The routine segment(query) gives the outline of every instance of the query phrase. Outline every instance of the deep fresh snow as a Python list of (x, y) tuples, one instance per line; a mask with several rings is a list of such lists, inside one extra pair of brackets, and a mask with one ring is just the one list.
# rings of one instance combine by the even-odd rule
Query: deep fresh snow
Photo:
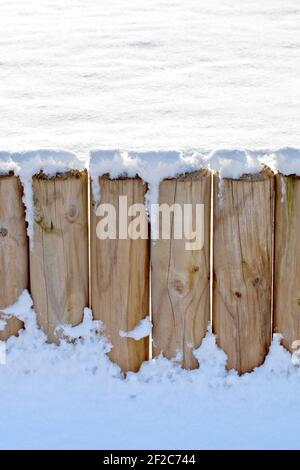
[(136, 149), (171, 148), (204, 148), (213, 149), (220, 147), (241, 148), (300, 146), (299, 126), (300, 74), (300, 3), (296, 0), (253, 0), (249, 1), (229, 0), (126, 0), (0, 0), (1, 29), (0, 34), (0, 149), (17, 151), (26, 149), (55, 148), (70, 150), (84, 157), (92, 148), (132, 148)]
[[(300, 147), (299, 123), (300, 73), (300, 4), (295, 0), (254, 0), (246, 2), (235, 0), (152, 0), (1, 0), (0, 5), (0, 150), (15, 152), (47, 148), (72, 151), (84, 162), (92, 149), (150, 150), (171, 149), (214, 151), (219, 148), (244, 149)], [(214, 338), (210, 333), (196, 354), (201, 362), (201, 369), (191, 372), (183, 371), (176, 363), (160, 358), (143, 365), (139, 374), (129, 374), (125, 380), (118, 367), (110, 363), (105, 354), (109, 348), (108, 342), (94, 331), (101, 326), (91, 321), (91, 312), (86, 308), (83, 324), (73, 328), (64, 326), (67, 336), (82, 337), (74, 344), (49, 345), (36, 325), (30, 297), (25, 293), (18, 304), (18, 312), (25, 320), (26, 328), (17, 339), (12, 337), (7, 344), (7, 365), (0, 365), (0, 448), (149, 448), (300, 448), (300, 368), (293, 365), (290, 354), (281, 348), (276, 337), (266, 363), (252, 373), (239, 378), (234, 372), (226, 373), (224, 353), (216, 348)], [(293, 153), (267, 154), (269, 166), (284, 172), (300, 172), (299, 151)], [(254, 172), (257, 162), (239, 152), (226, 154), (237, 177), (245, 162)], [(210, 153), (211, 164), (224, 171), (224, 153)], [(25, 168), (19, 161), (19, 174), (29, 182), (33, 166)]]
[(145, 363), (138, 374), (130, 373), (125, 380), (119, 368), (108, 360), (106, 354), (110, 347), (104, 337), (95, 332), (101, 327), (100, 322), (92, 322), (90, 310), (86, 309), (83, 324), (73, 328), (65, 326), (65, 333), (71, 338), (82, 337), (74, 344), (64, 342), (59, 346), (46, 343), (46, 338), (37, 326), (30, 296), (25, 291), (16, 305), (6, 310), (7, 314), (14, 312), (25, 321), (27, 329), (22, 332), (19, 338), (11, 338), (7, 345), (7, 364), (0, 366), (0, 448), (119, 449), (154, 449), (279, 448), (299, 448), (300, 412), (299, 400), (300, 378), (300, 367), (293, 366), (290, 354), (279, 345), (279, 337), (275, 336), (270, 353), (263, 366), (239, 378), (234, 371), (225, 372), (226, 355), (215, 345), (215, 337), (208, 332), (201, 346), (195, 353), (201, 364), (201, 369), (193, 371), (184, 371), (174, 362), (161, 358)]

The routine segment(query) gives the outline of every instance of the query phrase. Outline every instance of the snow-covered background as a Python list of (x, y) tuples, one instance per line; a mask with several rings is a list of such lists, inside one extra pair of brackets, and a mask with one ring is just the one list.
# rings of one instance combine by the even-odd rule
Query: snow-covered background
[(0, 34), (0, 149), (13, 151), (46, 147), (67, 149), (85, 155), (90, 148), (164, 148), (269, 147), (300, 146), (299, 124), (300, 114), (300, 59), (300, 3), (296, 0), (153, 0), (0, 0), (1, 29)]
[[(299, 123), (300, 73), (300, 4), (295, 0), (255, 0), (244, 2), (237, 0), (134, 0), (0, 0), (0, 149), (16, 152), (41, 148), (66, 149), (85, 159), (91, 149), (101, 148), (152, 149), (188, 149), (300, 147)], [(83, 337), (75, 344), (49, 345), (41, 331), (36, 327), (30, 299), (26, 294), (19, 309), (27, 327), (18, 338), (11, 338), (7, 345), (7, 364), (0, 366), (0, 448), (300, 448), (300, 369), (292, 364), (290, 355), (281, 348), (277, 337), (265, 364), (252, 373), (239, 378), (234, 372), (226, 373), (224, 353), (216, 348), (213, 337), (209, 334), (197, 354), (203, 367), (190, 373), (162, 358), (145, 364), (139, 374), (129, 374), (125, 380), (118, 367), (110, 363), (105, 354), (109, 345), (97, 333), (87, 311), (84, 323), (73, 334)]]

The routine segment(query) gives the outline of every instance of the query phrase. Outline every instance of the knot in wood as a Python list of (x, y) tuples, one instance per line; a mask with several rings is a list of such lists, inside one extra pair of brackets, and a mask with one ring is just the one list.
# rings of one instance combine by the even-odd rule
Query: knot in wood
[(8, 230), (6, 228), (2, 227), (0, 227), (0, 234), (3, 238), (7, 236), (8, 234)]
[(254, 287), (261, 285), (261, 279), (259, 277), (255, 277), (257, 278), (253, 279), (252, 283)]
[(70, 223), (74, 222), (77, 218), (79, 214), (79, 212), (75, 204), (74, 204), (70, 206), (68, 211), (66, 215), (66, 216)]
[(185, 287), (184, 283), (181, 279), (176, 278), (173, 282), (173, 287), (176, 292), (181, 295), (184, 293)]

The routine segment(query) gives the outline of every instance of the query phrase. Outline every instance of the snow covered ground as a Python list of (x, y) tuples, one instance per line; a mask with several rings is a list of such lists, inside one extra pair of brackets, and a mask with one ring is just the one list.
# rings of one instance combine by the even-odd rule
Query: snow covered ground
[[(294, 0), (256, 0), (245, 2), (234, 0), (154, 0), (150, 2), (145, 0), (1, 0), (0, 63), (0, 150), (18, 151), (45, 148), (66, 149), (85, 159), (90, 150), (99, 148), (156, 149), (185, 149), (300, 147), (299, 123), (300, 73), (300, 5)], [(7, 364), (0, 366), (0, 448), (166, 448), (300, 448), (300, 369), (292, 365), (290, 355), (281, 348), (277, 337), (265, 364), (252, 373), (239, 377), (233, 372), (225, 373), (225, 354), (216, 348), (213, 338), (209, 333), (198, 354), (202, 369), (189, 372), (162, 358), (144, 365), (138, 374), (129, 374), (125, 380), (118, 367), (110, 363), (105, 354), (109, 346), (96, 332), (87, 312), (85, 324), (73, 333), (85, 337), (74, 344), (48, 345), (41, 331), (37, 329), (29, 298), (24, 297), (20, 312), (25, 318), (27, 329), (7, 343)]]
[(71, 150), (84, 156), (90, 148), (164, 148), (269, 147), (300, 146), (299, 123), (300, 77), (300, 4), (295, 0), (184, 0), (109, 0), (0, 0), (1, 29), (0, 34), (0, 150), (20, 150), (46, 147)]
[(74, 337), (81, 336), (75, 344), (64, 343), (59, 346), (47, 344), (43, 333), (37, 328), (29, 294), (24, 293), (17, 308), (12, 309), (24, 320), (27, 327), (18, 338), (10, 338), (7, 347), (7, 364), (0, 366), (0, 448), (119, 449), (192, 449), (265, 448), (272, 449), (299, 448), (300, 416), (299, 396), (300, 384), (300, 368), (293, 366), (290, 354), (279, 345), (279, 338), (275, 337), (270, 353), (264, 365), (253, 372), (240, 377), (233, 371), (225, 372), (226, 355), (215, 345), (215, 337), (208, 333), (200, 348), (195, 353), (202, 365), (198, 371), (184, 371), (176, 363), (160, 358), (144, 364), (138, 374), (130, 373), (125, 380), (119, 368), (107, 359), (108, 344), (104, 337), (96, 333), (99, 323), (91, 321), (90, 312), (86, 310), (83, 324), (65, 331)]

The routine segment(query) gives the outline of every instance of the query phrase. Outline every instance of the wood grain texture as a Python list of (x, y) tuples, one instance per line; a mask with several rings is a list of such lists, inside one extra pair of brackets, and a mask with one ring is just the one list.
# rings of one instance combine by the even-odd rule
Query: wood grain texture
[(153, 355), (161, 354), (170, 359), (177, 357), (180, 364), (185, 368), (190, 369), (197, 368), (199, 364), (193, 354), (193, 349), (199, 347), (207, 329), (210, 313), (210, 291), (209, 287), (210, 259), (210, 217), (211, 195), (211, 174), (205, 170), (175, 179), (163, 180), (160, 185), (159, 198), (160, 204), (178, 204), (182, 207), (186, 204), (204, 204), (204, 247), (200, 250), (190, 251), (186, 250), (185, 239), (174, 239), (174, 215), (171, 219), (171, 239), (161, 239), (162, 224), (160, 224), (160, 236), (158, 240), (151, 243), (151, 272), (153, 339)]
[[(100, 219), (96, 216), (92, 203), (91, 218), (91, 271), (92, 293), (92, 306), (94, 318), (102, 321), (105, 326), (104, 334), (107, 336), (113, 347), (109, 355), (112, 361), (118, 364), (124, 372), (138, 370), (143, 362), (149, 358), (149, 338), (143, 338), (137, 341), (131, 338), (120, 336), (120, 330), (128, 332), (135, 328), (141, 319), (149, 314), (149, 240), (140, 239), (134, 240), (130, 239), (100, 240), (96, 234), (96, 226)], [(100, 179), (101, 189), (101, 204), (108, 203), (112, 204), (116, 209), (117, 221), (119, 216), (119, 196), (127, 196), (128, 206), (132, 204), (143, 204), (147, 185), (137, 178), (131, 178), (112, 180), (103, 175)]]
[(263, 363), (271, 342), (272, 267), (273, 245), (274, 195), (274, 177), (266, 171), (256, 175), (246, 175), (239, 180), (223, 179), (219, 185), (219, 178), (215, 175), (214, 186), (214, 263), (213, 304), (213, 330), (217, 337), (217, 343), (224, 350), (228, 357), (228, 369), (235, 368), (240, 374), (249, 371)]
[(88, 304), (88, 229), (87, 194), (87, 172), (71, 172), (54, 178), (39, 176), (33, 177), (33, 189), (35, 212), (34, 235), (33, 246), (30, 252), (31, 292), (39, 324), (48, 336), (49, 341), (58, 342), (59, 334), (54, 331), (59, 324), (70, 324), (75, 325), (81, 322), (83, 315), (83, 310)]
[(276, 177), (276, 200), (275, 223), (275, 261), (274, 284), (274, 331), (283, 334), (282, 344), (289, 350), (292, 351), (292, 342), (300, 339), (300, 246), (299, 242), (300, 226), (300, 178), (296, 176), (285, 176), (278, 174)]
[[(19, 178), (15, 176), (1, 176), (0, 179), (0, 309), (4, 309), (9, 306), (15, 303), (24, 289), (28, 289), (29, 278), (28, 269), (28, 243), (26, 231), (24, 208), (22, 201), (22, 196), (23, 190)], [(23, 327), (23, 323), (15, 317), (8, 318), (0, 313), (0, 319), (8, 320), (5, 329), (0, 331), (0, 340), (4, 341), (12, 335), (17, 335), (19, 330)]]

